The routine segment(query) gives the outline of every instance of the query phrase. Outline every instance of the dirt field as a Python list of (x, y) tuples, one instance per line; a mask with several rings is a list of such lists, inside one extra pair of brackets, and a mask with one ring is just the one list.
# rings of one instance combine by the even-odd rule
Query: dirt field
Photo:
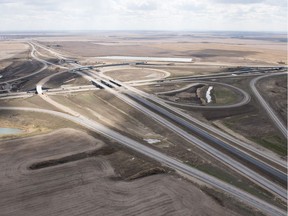
[[(0, 200), (1, 216), (12, 215), (34, 216), (45, 215), (150, 215), (188, 215), (192, 213), (198, 215), (240, 215), (227, 209), (193, 185), (176, 177), (165, 174), (159, 174), (128, 181), (121, 180), (116, 168), (112, 167), (111, 162), (113, 155), (122, 153), (109, 148), (100, 140), (94, 138), (84, 133), (69, 129), (63, 129), (47, 135), (38, 136), (27, 139), (0, 142), (1, 179)], [(125, 154), (121, 157), (130, 158), (132, 168), (135, 156)], [(43, 166), (35, 166), (41, 162)]]
[(70, 73), (63, 73), (59, 75), (52, 78), (46, 83), (45, 82), (44, 88), (58, 88), (62, 86), (63, 85), (79, 86), (80, 85), (91, 85), (91, 82), (83, 78), (79, 75)]
[(186, 76), (201, 75), (214, 74), (222, 72), (226, 72), (229, 68), (229, 67), (217, 65), (200, 65), (197, 63), (193, 64), (189, 64), (191, 65), (183, 64), (163, 65), (149, 65), (137, 66), (139, 67), (155, 69), (159, 69), (164, 70), (170, 73), (170, 77), (177, 77)]
[(165, 77), (165, 73), (162, 72), (156, 69), (155, 70), (151, 69), (138, 68), (136, 69), (126, 69), (116, 70), (105, 72), (105, 75), (109, 76), (115, 79), (122, 81), (144, 80), (160, 79)]
[(286, 125), (287, 123), (287, 75), (283, 75), (283, 76), (272, 77), (267, 79), (260, 80), (259, 82), (258, 89), (260, 86), (261, 93), (269, 103), (272, 107), (279, 115), (285, 123)]
[[(23, 73), (24, 74), (38, 67), (37, 62), (33, 61), (29, 61), (31, 60), (29, 54), (30, 50), (30, 46), (27, 44), (13, 41), (0, 41), (0, 82), (14, 77), (14, 78)], [(0, 89), (1, 91), (2, 87), (0, 84)]]
[[(4, 127), (19, 128), (25, 131), (22, 135), (0, 136), (0, 215), (38, 215), (173, 215), (262, 215), (258, 212), (250, 209), (225, 195), (210, 188), (196, 186), (158, 163), (96, 133), (89, 131), (73, 123), (44, 114), (0, 111), (0, 125)], [(286, 49), (287, 43), (282, 36), (262, 38), (235, 38), (228, 35), (217, 36), (208, 34), (201, 35), (181, 34), (160, 34), (142, 35), (138, 32), (134, 34), (120, 32), (85, 36), (62, 36), (33, 38), (67, 56), (88, 64), (97, 64), (97, 56), (121, 55), (125, 56), (182, 57), (194, 58), (192, 63), (149, 63), (144, 66), (139, 66), (107, 72), (108, 76), (124, 81), (141, 80), (163, 78), (166, 74), (159, 70), (166, 70), (173, 77), (189, 75), (198, 75), (230, 71), (246, 65), (261, 66), (273, 65), (282, 66), (286, 63), (287, 55)], [(285, 209), (287, 204), (281, 202), (274, 196), (197, 147), (139, 111), (131, 107), (105, 90), (98, 90), (91, 92), (72, 93), (51, 96), (52, 99), (74, 110), (83, 115), (141, 143), (180, 160), (184, 163), (216, 177), (260, 198)], [(268, 149), (275, 152), (283, 158), (287, 157), (287, 144), (253, 98), (249, 104), (239, 108), (216, 110), (205, 110), (197, 108), (183, 108), (183, 111), (211, 125), (217, 121), (228, 129)], [(29, 46), (13, 41), (0, 43), (0, 70), (1, 80), (18, 77), (28, 74), (42, 66), (29, 57)], [(259, 85), (266, 98), (271, 101), (274, 109), (279, 111), (284, 119), (287, 115), (287, 79), (269, 79)], [(59, 110), (36, 95), (26, 99), (0, 100), (0, 106), (23, 106)], [(47, 76), (57, 72), (61, 69), (51, 65), (47, 70), (30, 78), (15, 82), (13, 91), (25, 91), (34, 89), (37, 82)], [(54, 88), (63, 85), (86, 85), (91, 83), (74, 74), (65, 73), (55, 77), (45, 84), (44, 88)], [(220, 86), (215, 86), (215, 98), (220, 104), (233, 103), (239, 100), (238, 94)], [(151, 93), (174, 90), (188, 84), (174, 83), (165, 84), (159, 82), (152, 86), (139, 86), (139, 88)], [(241, 88), (249, 92), (249, 78), (241, 78), (236, 77), (222, 81)], [(44, 59), (58, 62), (53, 55), (43, 49), (39, 49), (44, 55)], [(178, 96), (189, 102), (191, 95), (181, 92)], [(207, 89), (203, 88), (202, 94), (203, 98)], [(148, 140), (157, 140), (155, 144)]]
[(24, 43), (12, 41), (1, 41), (0, 44), (0, 61), (7, 59), (10, 59), (20, 54), (27, 53), (27, 52), (29, 49), (29, 45)]
[[(0, 123), (1, 127), (8, 128), (15, 128), (22, 129), (23, 133), (8, 135), (0, 135), (0, 140), (5, 140), (18, 138), (32, 136), (40, 134), (44, 134), (52, 131), (58, 129), (69, 126), (69, 127), (77, 129), (81, 129), (81, 127), (71, 122), (61, 119), (56, 118), (52, 116), (45, 114), (28, 112), (10, 111), (0, 111)], [(46, 120), (49, 119), (49, 121)]]
[[(174, 133), (164, 127), (150, 118), (138, 111), (132, 108), (115, 97), (105, 91), (96, 91), (98, 92), (72, 94), (68, 96), (50, 96), (55, 100), (82, 114), (115, 130), (142, 143), (183, 161), (191, 166), (208, 173), (214, 176), (239, 187), (264, 199), (270, 200), (273, 195), (263, 190), (250, 181), (226, 166), (220, 163), (204, 152)], [(157, 139), (158, 143), (152, 144), (147, 142), (146, 139)]]
[(3, 106), (9, 106), (24, 107), (28, 107), (39, 108), (48, 109), (57, 111), (61, 111), (56, 108), (56, 107), (48, 103), (41, 98), (36, 94), (34, 96), (27, 98), (9, 99), (4, 100), (0, 100), (0, 105)]
[(170, 57), (192, 57), (195, 62), (208, 63), (214, 62), (215, 63), (231, 65), (252, 65), (279, 64), (279, 62), (286, 62), (286, 45), (284, 35), (278, 35), (279, 38), (275, 37), (267, 36), (267, 38), (251, 38), (239, 37), (237, 38), (226, 35), (218, 36), (206, 34), (175, 34), (173, 33), (159, 36), (159, 34), (142, 35), (138, 33), (131, 34), (119, 33), (111, 34), (105, 35), (99, 34), (79, 39), (79, 36), (51, 38), (37, 38), (44, 44), (52, 46), (62, 52), (71, 54), (75, 56), (89, 57), (118, 55), (123, 56), (147, 56)]

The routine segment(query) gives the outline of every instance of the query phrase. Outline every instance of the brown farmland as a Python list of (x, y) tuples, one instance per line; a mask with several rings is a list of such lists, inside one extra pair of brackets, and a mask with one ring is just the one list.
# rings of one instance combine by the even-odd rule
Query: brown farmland
[[(158, 174), (130, 181), (123, 181), (115, 172), (116, 167), (112, 167), (109, 160), (113, 160), (114, 150), (107, 147), (103, 142), (85, 134), (71, 129), (63, 129), (47, 135), (41, 135), (36, 137), (0, 142), (1, 177), (0, 198), (1, 215), (21, 215), (25, 216), (56, 215), (168, 215), (188, 215), (192, 213), (198, 215), (238, 215), (221, 206), (211, 198), (206, 195), (200, 190), (187, 182), (173, 176), (165, 174)], [(63, 162), (31, 170), (31, 165), (46, 161), (61, 161), (61, 157)], [(81, 154), (87, 153), (87, 157), (77, 158)], [(133, 167), (133, 158), (131, 162)]]

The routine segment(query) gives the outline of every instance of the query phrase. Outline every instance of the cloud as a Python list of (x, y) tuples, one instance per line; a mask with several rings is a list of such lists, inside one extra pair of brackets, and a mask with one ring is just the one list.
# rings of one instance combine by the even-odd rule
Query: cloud
[(286, 31), (287, 19), (287, 4), (286, 0), (203, 0), (171, 0), (167, 1), (161, 0), (60, 0), (47, 0), (43, 1), (35, 0), (0, 0), (0, 30), (78, 30), (105, 30), (109, 29), (122, 30), (182, 30), (265, 30), (271, 30)]
[(1, 4), (9, 4), (14, 3), (17, 1), (13, 0), (1, 0), (0, 3)]
[(266, 0), (212, 0), (217, 3), (230, 4), (255, 4), (264, 2)]
[(268, 5), (272, 5), (276, 6), (283, 7), (287, 8), (287, 0), (276, 0), (278, 1), (274, 0), (267, 0), (264, 2)]
[(133, 2), (128, 5), (128, 9), (133, 10), (138, 10), (147, 11), (156, 10), (158, 7), (157, 3), (154, 1), (147, 1), (145, 2)]
[(191, 2), (191, 1), (189, 2), (184, 2), (180, 3), (178, 7), (180, 10), (189, 11), (201, 11), (207, 8), (207, 4), (204, 3), (200, 1)]

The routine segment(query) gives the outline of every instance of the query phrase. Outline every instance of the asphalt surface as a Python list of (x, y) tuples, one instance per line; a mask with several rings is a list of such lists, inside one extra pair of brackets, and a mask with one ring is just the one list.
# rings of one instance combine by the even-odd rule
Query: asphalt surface
[[(203, 122), (202, 122), (197, 119), (166, 103), (162, 101), (157, 97), (153, 95), (146, 93), (128, 85), (125, 83), (119, 81), (115, 81), (119, 83), (127, 89), (136, 94), (144, 98), (146, 98), (161, 106), (162, 106), (182, 117), (190, 121), (194, 124), (199, 127), (205, 128), (205, 130), (209, 133), (216, 134), (221, 137), (227, 140), (228, 140), (242, 148), (244, 148), (260, 156), (260, 157), (264, 157), (274, 163), (280, 166), (285, 170), (286, 170), (287, 163), (277, 155), (272, 152), (266, 153), (267, 149), (266, 151), (254, 147), (240, 140), (239, 140), (228, 134), (223, 132), (220, 130)], [(107, 79), (111, 79), (111, 78), (100, 73), (101, 77), (103, 77)], [(247, 94), (246, 91), (245, 94)]]
[(268, 166), (260, 161), (252, 157), (232, 146), (227, 144), (226, 143), (211, 135), (205, 131), (195, 126), (181, 118), (166, 110), (146, 100), (141, 97), (131, 94), (128, 95), (132, 97), (136, 100), (143, 104), (144, 104), (153, 110), (165, 116), (166, 118), (171, 120), (183, 126), (188, 129), (192, 132), (197, 134), (209, 141), (210, 141), (215, 144), (216, 144), (236, 156), (240, 158), (244, 161), (248, 162), (254, 165), (263, 171), (267, 173), (275, 178), (285, 184), (287, 183), (287, 175), (275, 169), (270, 166)]
[[(234, 108), (239, 107), (245, 105), (249, 103), (251, 98), (249, 94), (241, 89), (228, 84), (216, 82), (205, 82), (201, 81), (203, 82), (197, 82), (197, 84), (208, 84), (213, 86), (214, 85), (219, 85), (224, 86), (228, 88), (232, 89), (236, 91), (241, 95), (243, 96), (243, 99), (239, 102), (233, 104), (221, 105), (208, 105), (204, 106), (191, 104), (185, 104), (183, 103), (170, 101), (159, 98), (158, 99), (170, 104), (172, 104), (184, 107), (189, 107), (205, 109), (217, 109)], [(174, 92), (178, 92), (180, 90), (174, 90)], [(173, 93), (173, 91), (169, 91), (168, 93)], [(163, 92), (159, 93), (156, 94), (163, 94)], [(183, 87), (182, 90), (184, 89), (185, 90)], [(189, 85), (190, 86), (193, 84)], [(164, 93), (165, 95), (165, 92)]]
[(276, 73), (263, 76), (255, 78), (250, 82), (250, 86), (254, 94), (259, 102), (266, 111), (268, 115), (270, 118), (278, 128), (280, 131), (284, 136), (287, 140), (287, 129), (285, 125), (281, 119), (280, 119), (276, 113), (271, 107), (265, 100), (261, 95), (259, 91), (258, 91), (256, 87), (256, 83), (261, 79), (267, 78), (269, 77), (282, 75), (286, 74), (287, 75), (288, 73), (286, 72), (287, 73), (279, 72), (281, 73)]
[(262, 75), (266, 73), (273, 72), (273, 73), (279, 71), (287, 71), (287, 68), (279, 69), (279, 67), (269, 67), (263, 70), (261, 70), (258, 68), (252, 69), (254, 70), (244, 71), (228, 72), (213, 74), (199, 75), (195, 76), (195, 75), (191, 76), (179, 77), (174, 77), (163, 79), (162, 79), (155, 81), (151, 81), (141, 80), (136, 82), (130, 81), (125, 83), (135, 86), (148, 85), (152, 85), (161, 83), (188, 82), (199, 80), (214, 80), (226, 78), (233, 78), (231, 79), (246, 77), (250, 77)]
[(189, 115), (174, 107), (166, 103), (165, 103), (158, 98), (153, 95), (146, 93), (135, 88), (120, 82), (126, 88), (144, 98), (146, 98), (161, 106), (162, 106), (184, 118), (205, 129), (207, 132), (216, 134), (221, 137), (227, 140), (231, 141), (239, 146), (246, 148), (246, 149), (266, 158), (272, 162), (281, 166), (286, 170), (287, 165), (286, 161), (282, 159), (277, 157), (277, 154), (273, 157), (269, 154), (243, 142), (242, 141), (237, 139), (226, 133), (222, 132), (222, 131), (199, 120), (190, 115)]
[[(238, 172), (242, 173), (247, 177), (255, 182), (262, 187), (279, 196), (285, 200), (287, 195), (285, 189), (281, 187), (240, 163), (218, 150), (197, 138), (193, 136), (174, 124), (167, 120), (168, 119), (172, 120), (182, 125), (205, 138), (213, 142), (245, 160), (257, 166), (261, 169), (276, 177), (280, 181), (285, 183), (287, 180), (286, 174), (280, 172), (256, 159), (233, 147), (212, 136), (208, 133), (203, 130), (192, 125), (183, 119), (160, 107), (155, 104), (148, 101), (133, 92), (133, 93), (126, 91), (126, 94), (133, 98), (137, 101), (147, 106), (154, 111), (159, 112), (167, 118), (164, 118), (148, 109), (147, 108), (124, 95), (118, 92), (113, 89), (105, 87), (107, 91), (111, 92), (113, 94), (120, 99), (124, 101), (140, 111), (151, 117), (160, 123), (164, 126), (175, 132), (187, 140), (195, 144), (201, 149), (209, 153), (219, 160), (223, 162)], [(101, 79), (101, 77), (90, 72), (84, 72), (91, 76), (90, 79), (96, 80), (92, 76)]]
[(40, 62), (44, 64), (43, 65), (43, 67), (36, 71), (32, 73), (18, 78), (12, 79), (2, 82), (0, 82), (0, 84), (12, 82), (23, 79), (29, 77), (33, 76), (47, 69), (48, 68), (47, 63), (44, 63), (45, 61), (41, 59), (36, 56), (35, 57), (35, 52), (37, 52), (33, 44), (29, 43), (28, 43), (32, 48), (31, 53), (31, 57)]
[(217, 78), (230, 77), (235, 75), (237, 76), (239, 75), (250, 76), (254, 74), (259, 75), (259, 73), (265, 73), (278, 70), (280, 68), (278, 67), (272, 66), (274, 67), (261, 67), (261, 69), (257, 68), (247, 67), (249, 68), (243, 68), (237, 71), (228, 72), (224, 72), (215, 74), (216, 73), (201, 75), (197, 75), (178, 77), (174, 77), (168, 78), (165, 80), (175, 80), (179, 81), (179, 80), (204, 79)]
[[(223, 182), (213, 177), (199, 171), (178, 161), (139, 143), (116, 132), (106, 127), (88, 119), (78, 114), (74, 116), (49, 110), (45, 110), (44, 112), (48, 114), (52, 114), (75, 122), (104, 135), (113, 139), (141, 153), (161, 162), (166, 165), (180, 172), (183, 172), (200, 180), (215, 187), (220, 189), (230, 194), (249, 205), (257, 208), (270, 215), (286, 215), (286, 212), (263, 201), (247, 193), (240, 190), (233, 186)], [(27, 111), (42, 112), (44, 110), (29, 108), (12, 108), (6, 107), (6, 109), (14, 110), (14, 109)], [(280, 188), (276, 185), (275, 189), (274, 187), (275, 185), (270, 181), (271, 185), (268, 188), (278, 191), (274, 192), (283, 195), (283, 188)], [(141, 109), (144, 108), (149, 112), (156, 114), (142, 106), (141, 105)], [(139, 103), (136, 103), (133, 99), (131, 101), (139, 106)], [(115, 90), (108, 89), (108, 91), (112, 92)], [(116, 93), (127, 98), (129, 98), (124, 95)], [(263, 176), (260, 176), (261, 181), (262, 180)], [(285, 190), (285, 194), (283, 197), (287, 195)], [(174, 128), (174, 125), (170, 122)], [(106, 90), (108, 88), (105, 86)], [(1, 109), (5, 109), (5, 108), (0, 108)]]

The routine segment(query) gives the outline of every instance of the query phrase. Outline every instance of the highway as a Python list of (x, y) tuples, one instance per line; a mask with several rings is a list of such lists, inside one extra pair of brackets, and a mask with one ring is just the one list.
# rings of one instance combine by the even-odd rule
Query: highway
[(36, 89), (34, 92), (34, 90), (26, 92), (17, 92), (0, 94), (0, 100), (12, 99), (21, 98), (26, 98), (34, 96), (36, 93), (37, 92), (39, 91), (48, 95), (53, 95), (71, 93), (78, 92), (91, 91), (100, 90), (93, 85), (89, 85), (85, 86), (85, 85), (83, 86), (69, 86), (61, 88), (42, 89), (42, 85), (38, 87), (38, 91)]
[[(238, 102), (233, 104), (221, 105), (210, 105), (204, 106), (192, 104), (187, 104), (179, 102), (175, 102), (158, 98), (158, 100), (162, 100), (162, 101), (167, 103), (176, 105), (180, 106), (196, 108), (207, 109), (217, 109), (234, 108), (239, 107), (245, 105), (249, 103), (251, 98), (249, 94), (241, 89), (228, 84), (216, 82), (208, 82), (210, 81), (205, 82), (201, 81), (202, 82), (197, 82), (197, 84), (208, 84), (213, 86), (214, 85), (219, 85), (224, 86), (228, 88), (232, 89), (237, 92), (243, 96), (242, 100)], [(180, 89), (172, 91), (169, 91), (168, 93), (179, 92), (184, 89), (185, 91), (185, 88)], [(161, 92), (159, 93), (156, 95), (167, 94), (167, 92)], [(194, 84), (189, 85), (190, 86)]]
[[(179, 80), (204, 79), (217, 78), (230, 77), (236, 75), (241, 75), (250, 76), (254, 74), (259, 75), (259, 73), (265, 73), (278, 70), (278, 69), (282, 67), (278, 67), (272, 66), (274, 67), (269, 67), (258, 69), (260, 68), (247, 68), (239, 69), (238, 71), (226, 72), (218, 73), (214, 73), (201, 75), (197, 75), (178, 77), (173, 77), (165, 79), (170, 81), (175, 80), (179, 81)], [(283, 69), (285, 69), (284, 66)]]
[[(212, 134), (216, 134), (220, 137), (233, 143), (242, 148), (247, 149), (247, 150), (256, 154), (260, 157), (264, 157), (274, 163), (280, 166), (285, 170), (286, 170), (286, 162), (277, 155), (276, 154), (271, 152), (267, 153), (267, 150), (263, 151), (260, 147), (256, 148), (226, 133), (225, 133), (218, 129), (201, 121), (186, 113), (162, 101), (157, 97), (153, 95), (144, 92), (124, 83), (117, 80), (117, 82), (130, 91), (142, 97), (150, 100), (154, 102), (154, 103), (166, 108), (167, 109), (188, 120), (197, 126), (201, 128), (204, 128), (208, 133)], [(102, 77), (102, 78), (111, 79), (111, 78), (103, 74), (98, 74), (97, 72), (98, 75)]]
[[(131, 148), (143, 154), (153, 158), (174, 169), (183, 172), (199, 179), (204, 178), (206, 183), (216, 187), (231, 194), (244, 202), (262, 210), (270, 215), (281, 215), (285, 212), (276, 208), (276, 207), (265, 205), (268, 203), (263, 204), (259, 204), (259, 201), (264, 202), (257, 198), (255, 199), (248, 194), (243, 198), (243, 191), (240, 190), (231, 185), (222, 182), (206, 174), (202, 173), (200, 177), (195, 174), (195, 172), (201, 173), (201, 172), (190, 167), (174, 159), (164, 155), (146, 146), (142, 146), (138, 142), (136, 146), (131, 144), (130, 139), (99, 124), (86, 118), (78, 113), (52, 100), (46, 95), (39, 94), (43, 99), (64, 111), (73, 115), (74, 116), (62, 113), (61, 114), (70, 116), (71, 120), (76, 118), (79, 124), (85, 125), (88, 128), (96, 130), (94, 126), (97, 126), (98, 132), (116, 140), (125, 145), (127, 145)], [(149, 115), (154, 116), (154, 119), (163, 124), (168, 125), (170, 129), (176, 132), (192, 142), (205, 149), (215, 157), (222, 161), (227, 165), (231, 167), (235, 170), (239, 171), (245, 174), (245, 176), (256, 182), (266, 189), (286, 199), (286, 190), (282, 188), (234, 160), (221, 152), (213, 148), (202, 141), (190, 135), (190, 134), (176, 126), (174, 124), (148, 109), (134, 100), (112, 89), (108, 88), (99, 81), (99, 79), (94, 79), (91, 74), (77, 71), (79, 72), (75, 72), (84, 75), (88, 80), (96, 82), (104, 87), (105, 89), (141, 111)], [(139, 95), (136, 91), (136, 96), (142, 100), (143, 95)], [(43, 83), (38, 84), (40, 89)], [(135, 92), (130, 93), (135, 96)], [(225, 184), (225, 187), (221, 186), (221, 184)], [(232, 187), (234, 191), (230, 191)], [(236, 189), (238, 193), (234, 193)], [(143, 148), (147, 149), (144, 152)], [(192, 175), (192, 170), (195, 171)], [(151, 100), (150, 96), (147, 97)], [(210, 182), (211, 177), (213, 180)], [(109, 65), (105, 66), (109, 68)], [(117, 136), (113, 136), (117, 133)], [(248, 199), (247, 195), (250, 196)]]
[(60, 65), (54, 64), (48, 61), (38, 58), (35, 54), (35, 53), (39, 53), (36, 49), (33, 43), (29, 42), (28, 43), (32, 49), (30, 54), (32, 58), (36, 60), (37, 61), (41, 62), (43, 65), (43, 67), (34, 72), (24, 76), (8, 80), (1, 82), (0, 83), (1, 84), (13, 82), (19, 80), (30, 77), (42, 72), (48, 68), (48, 65), (53, 65), (58, 67), (61, 68), (67, 69), (67, 68)]
[(73, 116), (60, 112), (49, 110), (33, 108), (19, 107), (0, 107), (0, 110), (20, 111), (39, 112), (44, 113), (75, 122), (76, 123), (85, 127), (90, 130), (94, 131), (103, 135), (146, 156), (151, 158), (161, 163), (165, 166), (169, 167), (181, 173), (188, 175), (216, 188), (219, 189), (236, 198), (249, 206), (255, 207), (264, 213), (268, 215), (275, 216), (285, 216), (286, 212), (248, 193), (244, 192), (233, 186), (219, 180), (198, 170), (187, 165), (177, 160), (150, 148), (140, 143), (122, 135), (100, 124), (85, 118), (81, 116), (77, 117)]
[[(226, 164), (227, 164), (231, 166), (238, 171), (242, 172), (243, 173), (254, 181), (255, 181), (263, 187), (264, 184), (264, 188), (269, 190), (283, 198), (285, 198), (286, 194), (285, 190), (284, 190), (272, 182), (268, 181), (260, 175), (254, 172), (251, 173), (252, 170), (246, 170), (244, 166), (239, 168), (239, 163), (232, 162), (227, 159), (226, 160)], [(280, 181), (285, 181), (287, 176), (282, 174), (276, 171), (270, 167), (266, 168), (270, 174), (270, 171), (274, 176), (276, 172), (278, 179), (280, 175)], [(43, 99), (57, 107), (63, 110), (64, 107), (60, 104), (53, 101), (49, 98), (47, 97), (41, 96)], [(83, 72), (78, 72), (78, 74), (91, 81), (98, 82), (98, 85), (102, 86), (101, 85), (98, 80), (92, 79), (88, 76), (82, 73)], [(223, 158), (219, 158), (219, 156), (221, 152), (215, 152), (215, 149), (210, 149), (209, 153), (210, 152), (213, 156), (218, 155), (218, 158), (223, 161)], [(236, 150), (237, 154), (243, 156), (241, 157), (247, 158), (247, 155), (243, 154), (243, 153)], [(176, 128), (172, 125), (171, 129), (179, 133), (180, 128)], [(194, 142), (195, 142), (195, 137), (190, 136), (190, 138), (188, 135), (188, 140)], [(74, 115), (77, 115), (73, 110), (69, 109), (68, 112)], [(168, 122), (164, 123), (162, 122), (166, 120), (162, 118), (160, 122), (167, 127), (167, 123)], [(203, 147), (203, 142), (201, 146), (201, 141), (197, 140), (199, 144), (198, 145)], [(121, 99), (127, 102), (127, 98), (123, 98), (123, 94)], [(47, 77), (45, 81), (49, 80), (51, 76)], [(115, 94), (115, 91), (109, 89), (111, 92)], [(159, 115), (155, 118), (159, 121)], [(231, 147), (227, 148), (227, 145), (226, 148), (227, 149), (231, 151)], [(249, 158), (250, 161), (255, 161), (253, 159)], [(215, 138), (214, 139), (210, 139), (215, 142)], [(142, 112), (144, 107), (141, 107)], [(101, 87), (105, 88), (107, 87), (103, 86)], [(185, 138), (187, 139), (187, 133)], [(258, 164), (258, 162), (256, 159), (256, 163)], [(206, 149), (207, 147), (209, 145), (206, 145)], [(131, 102), (130, 100), (130, 104), (131, 106)], [(230, 165), (234, 164), (234, 166)]]
[(267, 78), (274, 76), (277, 76), (286, 74), (286, 77), (288, 73), (287, 72), (285, 73), (281, 72), (279, 73), (275, 73), (259, 77), (256, 78), (252, 80), (251, 79), (250, 86), (254, 94), (259, 102), (265, 110), (270, 118), (278, 128), (280, 131), (284, 136), (287, 140), (287, 129), (285, 125), (281, 119), (280, 121), (280, 119), (276, 113), (271, 107), (265, 100), (261, 95), (259, 91), (257, 90), (256, 85), (257, 82), (262, 79)]
[[(283, 67), (282, 69), (279, 69), (279, 67), (269, 67), (264, 70), (256, 69), (251, 70), (253, 71), (244, 71), (228, 72), (213, 74), (198, 75), (179, 77), (173, 77), (159, 80), (155, 81), (144, 80), (140, 80), (136, 82), (134, 81), (128, 81), (124, 83), (134, 86), (149, 85), (150, 85), (162, 83), (172, 83), (185, 82), (189, 82), (199, 80), (214, 80), (226, 78), (232, 79), (246, 77), (252, 77), (262, 75), (268, 73), (273, 73), (283, 71), (281, 72), (287, 71), (287, 68)], [(146, 66), (145, 69), (147, 69)]]
[[(263, 151), (260, 151), (252, 146), (245, 144), (247, 143), (242, 142), (227, 134), (219, 130), (204, 123), (203, 123), (196, 119), (190, 116), (188, 116), (179, 110), (167, 105), (166, 103), (161, 103), (158, 98), (153, 97), (153, 96), (130, 87), (129, 89), (135, 92), (136, 91), (139, 95), (139, 91), (141, 96), (146, 97), (159, 104), (163, 106), (163, 105), (167, 108), (186, 118), (187, 118), (193, 122), (213, 132), (214, 133), (219, 135), (233, 142), (238, 144), (239, 146), (244, 147), (255, 153), (260, 154), (258, 155), (263, 154)], [(285, 161), (281, 160), (275, 160), (275, 158), (267, 154), (267, 155), (264, 154), (266, 158), (282, 166), (286, 166), (286, 165)], [(125, 64), (121, 64), (105, 65), (105, 67), (120, 66), (127, 65), (126, 62)], [(21, 97), (22, 96), (10, 95), (11, 96), (6, 95), (6, 99), (9, 99)], [(42, 59), (37, 58), (37, 60), (41, 60)], [(23, 95), (23, 97), (28, 97), (25, 95)], [(82, 68), (82, 65), (81, 67), (77, 67), (78, 70), (78, 68)], [(102, 66), (95, 66), (98, 67), (104, 67)], [(73, 92), (73, 90), (72, 90), (68, 92)], [(32, 45), (34, 49), (35, 49), (33, 45)], [(46, 63), (44, 60), (44, 64)], [(32, 96), (31, 94), (28, 96)], [(123, 82), (122, 85), (124, 85)], [(5, 98), (0, 98), (3, 99)]]
[(63, 55), (56, 52), (51, 49), (45, 48), (47, 47), (40, 45), (38, 42), (37, 44), (34, 40), (33, 43), (31, 40), (30, 44), (33, 44), (49, 52), (60, 60), (63, 59), (67, 59), (67, 58), (63, 56)]
[(97, 88), (93, 85), (88, 85), (86, 86), (75, 86), (59, 88), (52, 89), (46, 90), (41, 90), (46, 93), (44, 94), (51, 95), (61, 94), (70, 93), (79, 92), (88, 91), (92, 91), (99, 90), (99, 88)]
[(36, 71), (30, 74), (17, 78), (11, 79), (6, 81), (0, 82), (0, 84), (2, 84), (12, 82), (23, 79), (24, 78), (30, 77), (35, 75), (47, 69), (48, 68), (47, 63), (44, 63), (45, 61), (41, 59), (40, 59), (36, 56), (35, 55), (36, 50), (34, 46), (32, 45), (34, 44), (28, 43), (32, 48), (31, 53), (31, 57), (38, 61), (43, 63), (43, 67)]
[(35, 94), (30, 93), (26, 93), (25, 91), (25, 93), (20, 95), (16, 95), (6, 96), (0, 97), (0, 100), (17, 99), (18, 98), (28, 98), (33, 96)]
[[(168, 128), (178, 134), (182, 137), (196, 145), (201, 149), (215, 158), (224, 163), (231, 168), (247, 177), (265, 189), (277, 195), (283, 199), (286, 199), (287, 194), (285, 189), (279, 186), (273, 182), (265, 178), (259, 174), (225, 154), (199, 139), (167, 120), (168, 119), (172, 120), (182, 125), (208, 139), (240, 157), (264, 170), (275, 177), (282, 182), (287, 182), (287, 177), (285, 173), (280, 172), (258, 160), (244, 153), (244, 152), (232, 147), (212, 136), (206, 132), (190, 124), (186, 121), (178, 117), (164, 109), (146, 100), (139, 96), (134, 93), (130, 93), (129, 94), (127, 90), (126, 93), (137, 101), (137, 102), (118, 92), (113, 89), (103, 86), (106, 90), (110, 92), (120, 99), (124, 101), (130, 105), (135, 108), (156, 120), (157, 122), (161, 123), (164, 127)], [(89, 79), (97, 82), (98, 80), (92, 77), (100, 78), (98, 76), (90, 72), (86, 72), (84, 73), (91, 76)], [(149, 109), (138, 103), (139, 102), (146, 105), (151, 109)], [(165, 116), (165, 118), (155, 113), (158, 112)], [(153, 111), (149, 110), (152, 109)]]
[[(183, 91), (187, 90), (193, 87), (195, 87), (201, 84), (202, 83), (196, 82), (198, 83), (191, 83), (181, 88), (173, 90), (171, 90), (163, 92), (157, 92), (156, 95), (160, 95), (171, 94), (179, 93)], [(127, 84), (126, 82), (125, 84)]]

